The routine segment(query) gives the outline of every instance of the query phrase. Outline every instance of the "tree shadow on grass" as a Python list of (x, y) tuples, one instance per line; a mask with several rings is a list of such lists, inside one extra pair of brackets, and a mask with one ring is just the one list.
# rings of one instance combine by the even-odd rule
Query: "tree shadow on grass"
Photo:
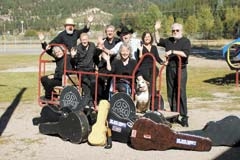
[(228, 74), (224, 75), (226, 76), (221, 77), (217, 77), (205, 80), (203, 81), (206, 83), (208, 83), (218, 85), (235, 85), (236, 83), (236, 77), (235, 79), (236, 74), (235, 73), (232, 73)]
[(191, 55), (197, 57), (203, 57), (207, 59), (216, 60), (224, 60), (223, 56), (222, 55), (222, 50), (220, 49), (212, 49), (201, 47), (193, 47), (191, 50)]
[(8, 123), (14, 111), (18, 105), (21, 99), (23, 94), (27, 88), (22, 88), (18, 94), (17, 94), (15, 98), (10, 105), (2, 115), (0, 118), (0, 136), (1, 136), (7, 126)]

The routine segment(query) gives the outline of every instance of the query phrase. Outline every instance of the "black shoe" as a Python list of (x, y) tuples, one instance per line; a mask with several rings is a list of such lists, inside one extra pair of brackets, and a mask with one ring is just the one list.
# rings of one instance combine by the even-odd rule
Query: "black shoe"
[(180, 124), (184, 127), (189, 127), (188, 121), (188, 117), (187, 116), (183, 116), (181, 120), (181, 123)]
[(39, 98), (43, 101), (50, 101), (51, 99), (51, 97), (40, 96), (42, 97)]
[(180, 119), (179, 121), (178, 117), (179, 116), (168, 119), (169, 122), (172, 123), (180, 123)]

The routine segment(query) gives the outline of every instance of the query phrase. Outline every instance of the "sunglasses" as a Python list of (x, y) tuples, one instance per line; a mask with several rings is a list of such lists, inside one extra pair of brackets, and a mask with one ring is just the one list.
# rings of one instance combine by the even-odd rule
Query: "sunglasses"
[(179, 32), (181, 30), (175, 29), (177, 30), (172, 30), (172, 32)]

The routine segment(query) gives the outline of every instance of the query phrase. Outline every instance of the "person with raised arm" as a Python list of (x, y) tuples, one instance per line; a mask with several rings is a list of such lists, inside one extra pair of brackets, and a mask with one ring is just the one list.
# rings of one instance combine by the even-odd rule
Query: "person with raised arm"
[[(161, 28), (161, 23), (162, 22), (158, 21), (155, 24), (155, 40), (158, 46), (164, 47), (166, 52), (165, 55), (167, 57), (168, 61), (166, 69), (167, 96), (168, 100), (171, 111), (177, 111), (177, 105), (178, 99), (177, 101), (178, 93), (178, 85), (180, 85), (180, 112), (181, 120), (175, 120), (178, 122), (184, 127), (189, 127), (188, 120), (187, 96), (186, 92), (187, 78), (187, 69), (188, 59), (191, 49), (191, 43), (189, 39), (183, 36), (183, 28), (182, 24), (176, 23), (175, 23), (171, 26), (171, 30), (172, 34), (170, 37), (165, 39), (160, 37), (158, 30)], [(181, 74), (180, 84), (178, 84), (178, 80), (179, 76), (178, 71), (178, 65), (179, 61), (178, 57), (182, 58), (181, 59), (181, 71), (180, 76)]]

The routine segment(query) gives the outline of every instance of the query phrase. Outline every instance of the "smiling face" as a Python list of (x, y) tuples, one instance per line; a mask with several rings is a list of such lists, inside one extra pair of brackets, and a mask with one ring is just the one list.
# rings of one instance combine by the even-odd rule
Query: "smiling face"
[(125, 60), (129, 58), (130, 54), (130, 50), (125, 46), (123, 46), (120, 53), (122, 59)]
[(178, 39), (182, 38), (182, 32), (183, 28), (181, 24), (177, 23), (175, 23), (173, 24), (171, 30), (172, 28), (172, 36), (176, 39)]
[(54, 54), (56, 58), (61, 58), (64, 54), (63, 50), (58, 46), (55, 46), (53, 49), (53, 54)]
[(87, 33), (82, 33), (80, 37), (81, 44), (85, 47), (87, 47), (89, 43), (89, 38)]
[(115, 35), (115, 27), (111, 25), (107, 27), (105, 31), (106, 35), (109, 39), (113, 39)]
[(150, 32), (144, 32), (142, 36), (142, 40), (145, 45), (152, 44), (153, 40), (152, 36)]

